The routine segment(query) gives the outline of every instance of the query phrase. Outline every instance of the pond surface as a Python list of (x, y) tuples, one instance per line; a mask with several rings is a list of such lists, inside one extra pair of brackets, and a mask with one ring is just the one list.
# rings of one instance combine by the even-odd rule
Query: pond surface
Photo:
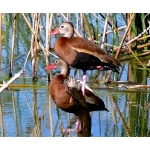
[[(57, 108), (53, 102), (49, 94), (47, 78), (45, 76), (39, 77), (37, 83), (33, 84), (32, 79), (26, 76), (25, 78), (21, 77), (13, 83), (15, 87), (11, 87), (1, 93), (0, 98), (0, 132), (1, 136), (6, 136), (17, 137), (15, 136), (24, 137), (36, 136), (49, 137), (53, 136), (58, 137), (64, 136), (61, 131), (61, 127), (65, 128), (68, 126), (75, 127), (75, 124), (72, 123), (74, 116), (63, 111)], [(126, 89), (128, 88), (114, 86), (111, 84), (107, 87), (103, 84), (96, 84), (91, 83), (87, 84), (95, 90), (94, 91), (104, 102), (109, 111), (110, 112), (99, 111), (91, 113), (92, 121), (92, 137), (118, 137), (134, 136), (132, 137), (141, 136), (149, 136), (150, 125), (149, 108), (149, 103), (150, 95), (149, 90), (131, 89)], [(74, 132), (66, 136), (77, 136), (75, 132)], [(123, 81), (125, 77), (124, 75), (121, 79)], [(148, 83), (149, 83), (148, 77), (147, 79)], [(123, 70), (126, 71), (126, 69)]]

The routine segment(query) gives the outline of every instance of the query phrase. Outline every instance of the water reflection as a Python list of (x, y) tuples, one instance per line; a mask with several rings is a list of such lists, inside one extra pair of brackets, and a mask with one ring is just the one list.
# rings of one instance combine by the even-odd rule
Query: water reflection
[[(0, 136), (10, 136), (14, 137), (19, 136), (36, 136), (34, 137), (40, 136), (47, 137), (51, 136), (55, 137), (64, 135), (61, 132), (61, 127), (65, 127), (70, 126), (74, 127), (75, 125), (71, 123), (76, 121), (72, 120), (74, 116), (63, 111), (57, 108), (51, 99), (48, 90), (47, 85), (44, 87), (35, 89), (29, 88), (23, 89), (23, 88), (4, 91), (0, 96)], [(127, 92), (108, 90), (103, 89), (99, 90), (95, 90), (96, 94), (101, 97), (104, 101), (109, 112), (91, 112), (92, 122), (92, 130), (91, 132), (93, 137), (97, 137), (130, 136), (149, 136), (150, 121), (149, 120), (149, 109), (148, 105), (150, 97), (149, 92), (135, 91), (127, 93)], [(66, 136), (77, 136), (76, 132)]]

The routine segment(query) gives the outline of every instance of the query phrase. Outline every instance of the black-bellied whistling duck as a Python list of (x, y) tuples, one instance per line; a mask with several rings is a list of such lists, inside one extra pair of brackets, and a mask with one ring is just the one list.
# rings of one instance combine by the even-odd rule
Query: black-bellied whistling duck
[[(55, 68), (59, 68), (61, 69), (61, 73), (54, 77), (51, 81), (49, 87), (49, 91), (52, 98), (57, 107), (67, 112), (72, 113), (73, 113), (80, 118), (83, 118), (86, 116), (81, 114), (83, 114), (83, 110), (85, 110), (84, 115), (86, 111), (87, 116), (88, 115), (90, 111), (97, 111), (101, 110), (108, 111), (103, 101), (97, 96), (92, 92), (86, 89), (85, 90), (85, 95), (83, 96), (82, 91), (78, 92), (79, 95), (77, 96), (76, 97), (84, 97), (86, 101), (86, 104), (88, 108), (88, 112), (85, 106), (85, 108), (82, 106), (75, 100), (75, 96), (68, 92), (68, 84), (65, 84), (64, 82), (68, 75), (70, 70), (69, 65), (61, 59), (59, 58), (57, 59), (56, 59), (54, 63), (49, 66), (46, 67), (47, 70), (50, 70)], [(77, 123), (76, 129), (80, 128), (79, 127), (79, 125)], [(89, 116), (88, 116), (85, 118), (89, 118)], [(79, 99), (78, 101), (80, 101)]]
[(84, 95), (85, 84), (86, 82), (86, 71), (88, 70), (92, 70), (96, 69), (101, 70), (112, 70), (118, 73), (119, 73), (119, 70), (120, 62), (111, 56), (107, 54), (99, 47), (92, 42), (84, 38), (78, 37), (73, 37), (74, 33), (74, 27), (72, 23), (70, 22), (64, 22), (59, 25), (59, 27), (54, 30), (50, 32), (50, 35), (61, 34), (62, 36), (63, 37), (59, 37), (55, 42), (54, 46), (54, 50), (58, 56), (66, 62), (67, 62), (67, 64), (75, 68), (80, 69), (83, 71), (83, 84), (82, 89)]

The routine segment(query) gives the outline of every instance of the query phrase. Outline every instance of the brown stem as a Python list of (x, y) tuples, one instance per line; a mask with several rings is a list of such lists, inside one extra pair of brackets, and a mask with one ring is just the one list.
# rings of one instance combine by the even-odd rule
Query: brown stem
[[(116, 60), (118, 58), (123, 44), (129, 30), (131, 26), (133, 20), (135, 16), (135, 14), (132, 14), (132, 15), (127, 28), (125, 33), (123, 37), (119, 47), (115, 56)], [(110, 77), (112, 72), (112, 69), (109, 74), (108, 74), (106, 79), (105, 82), (108, 83)]]
[(5, 135), (4, 129), (3, 116), (3, 110), (2, 103), (1, 94), (0, 97), (0, 119), (1, 133), (1, 137), (4, 137)]
[(108, 17), (109, 13), (107, 13), (106, 16), (105, 21), (103, 34), (101, 48), (103, 49), (104, 48), (104, 44), (105, 40), (107, 27)]
[(16, 32), (16, 14), (15, 12), (14, 17), (13, 28), (12, 41), (12, 48), (11, 57), (10, 66), (9, 77), (12, 77), (13, 69), (14, 53), (15, 46)]
[(0, 70), (1, 72), (1, 68), (2, 58), (2, 13), (0, 13)]

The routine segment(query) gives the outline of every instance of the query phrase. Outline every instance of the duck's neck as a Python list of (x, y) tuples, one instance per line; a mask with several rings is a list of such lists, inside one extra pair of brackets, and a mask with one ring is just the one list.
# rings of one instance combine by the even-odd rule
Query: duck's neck
[(56, 82), (54, 83), (62, 84), (69, 74), (70, 70), (69, 66), (66, 67), (61, 70), (61, 73), (56, 76), (52, 81)]
[(72, 38), (74, 35), (74, 29), (70, 29), (69, 31), (64, 34), (62, 34), (63, 37)]

